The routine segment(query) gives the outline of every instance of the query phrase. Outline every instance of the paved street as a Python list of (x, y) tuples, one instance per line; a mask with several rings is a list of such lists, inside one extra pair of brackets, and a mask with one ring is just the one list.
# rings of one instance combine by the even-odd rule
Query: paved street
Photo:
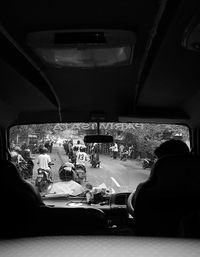
[[(105, 183), (107, 187), (112, 188), (117, 192), (130, 191), (130, 192), (134, 191), (137, 186), (140, 182), (144, 181), (148, 178), (149, 174), (149, 170), (143, 170), (137, 161), (133, 160), (121, 161), (118, 159), (114, 160), (109, 156), (105, 156), (101, 155), (100, 158), (101, 164), (101, 168), (92, 168), (90, 163), (87, 163), (86, 167), (87, 169), (87, 178), (88, 182), (92, 183), (92, 185), (97, 186), (101, 184), (101, 183)], [(54, 147), (52, 153), (50, 154), (52, 161), (55, 164), (52, 166), (53, 180), (55, 182), (59, 181), (58, 172), (60, 165), (65, 162), (68, 161), (68, 157), (66, 156), (63, 148), (58, 146)], [(35, 158), (34, 162), (35, 166), (34, 167), (34, 172), (33, 179), (35, 179), (37, 174), (37, 166), (36, 162), (37, 158), (37, 154), (32, 156)]]

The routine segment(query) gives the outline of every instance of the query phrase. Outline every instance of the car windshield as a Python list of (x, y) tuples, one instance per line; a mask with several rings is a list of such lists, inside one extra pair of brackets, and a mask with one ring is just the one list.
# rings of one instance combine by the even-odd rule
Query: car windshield
[[(189, 131), (187, 127), (182, 125), (157, 124), (141, 123), (100, 123), (100, 134), (109, 135), (113, 135), (114, 143), (84, 143), (84, 135), (97, 134), (97, 123), (59, 123), (57, 124), (41, 124), (23, 125), (15, 126), (10, 129), (10, 152), (12, 160), (16, 163), (22, 177), (36, 186), (42, 195), (67, 195), (79, 196), (84, 194), (85, 190), (95, 189), (94, 191), (102, 190), (108, 194), (123, 192), (134, 192), (139, 183), (148, 179), (152, 165), (156, 160), (154, 154), (154, 149), (167, 140), (172, 139), (178, 139), (183, 141), (190, 147)], [(74, 181), (81, 186), (74, 189)], [(71, 171), (73, 171), (72, 179), (68, 178)]]

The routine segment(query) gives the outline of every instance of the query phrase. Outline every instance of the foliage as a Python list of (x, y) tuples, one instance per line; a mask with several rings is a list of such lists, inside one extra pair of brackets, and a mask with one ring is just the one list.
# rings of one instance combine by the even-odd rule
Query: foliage
[(139, 157), (143, 158), (147, 157), (151, 158), (154, 154), (154, 150), (163, 142), (166, 140), (170, 139), (175, 138), (176, 135), (181, 135), (181, 136), (184, 142), (185, 141), (189, 140), (189, 133), (187, 127), (178, 125), (155, 124), (148, 124), (146, 123), (136, 129), (132, 127), (131, 129), (128, 129), (122, 132), (123, 139), (121, 141), (122, 144), (127, 145), (132, 145), (134, 148), (134, 158)]
[(43, 140), (48, 134), (52, 134), (53, 133), (53, 129), (55, 125), (56, 124), (33, 124), (29, 125), (21, 125), (15, 126), (10, 129), (10, 141), (13, 141), (17, 143), (17, 141), (26, 141), (29, 135), (36, 135), (38, 139), (39, 140)]

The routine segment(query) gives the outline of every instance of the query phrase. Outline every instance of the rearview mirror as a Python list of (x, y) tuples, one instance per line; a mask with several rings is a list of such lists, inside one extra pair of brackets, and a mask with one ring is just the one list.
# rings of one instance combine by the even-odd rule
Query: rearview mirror
[(84, 142), (87, 143), (112, 143), (113, 141), (113, 137), (109, 135), (86, 135), (84, 138)]

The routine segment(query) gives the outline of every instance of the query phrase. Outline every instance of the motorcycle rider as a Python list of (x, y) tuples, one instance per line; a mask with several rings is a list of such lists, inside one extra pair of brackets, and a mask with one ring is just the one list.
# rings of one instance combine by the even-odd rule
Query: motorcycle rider
[(65, 194), (75, 196), (85, 193), (85, 189), (78, 183), (73, 180), (74, 178), (73, 172), (71, 167), (67, 166), (60, 170), (59, 174), (60, 182), (54, 183), (52, 184), (48, 192), (48, 194)]
[(77, 151), (76, 156), (76, 164), (79, 164), (85, 166), (85, 163), (88, 161), (90, 161), (90, 159), (86, 152), (86, 148), (87, 147), (83, 146), (81, 148), (80, 146), (80, 151)]
[(100, 163), (99, 156), (100, 149), (99, 144), (95, 143), (94, 143), (92, 148), (91, 151), (91, 160), (92, 166), (96, 167), (96, 166), (100, 167)]
[(80, 152), (79, 150), (76, 154), (76, 168), (80, 167), (81, 165), (81, 167), (85, 173), (85, 181), (87, 180), (86, 171), (86, 162), (90, 161), (90, 159), (86, 152), (84, 151), (86, 151), (86, 147), (85, 146), (81, 146), (83, 147), (80, 147)]
[(29, 148), (27, 148), (22, 151), (22, 156), (24, 159), (26, 163), (26, 167), (25, 172), (27, 173), (26, 176), (28, 178), (32, 178), (33, 174), (34, 163), (33, 162), (31, 156), (31, 152)]
[(10, 155), (11, 155), (11, 159), (14, 163), (19, 164), (22, 162), (26, 162), (25, 161), (21, 154), (21, 148), (19, 146), (15, 146), (15, 148), (11, 150)]
[(37, 163), (39, 167), (38, 169), (47, 171), (48, 175), (48, 177), (47, 177), (50, 182), (53, 182), (52, 179), (51, 169), (50, 166), (52, 163), (51, 164), (51, 159), (49, 155), (47, 154), (48, 150), (48, 149), (44, 147), (39, 150), (40, 151), (40, 155), (38, 156)]
[(120, 160), (122, 160), (126, 161), (128, 158), (129, 153), (128, 148), (129, 147), (125, 146), (122, 153), (121, 152), (121, 156)]
[(75, 180), (77, 182), (78, 177), (76, 173), (76, 169), (74, 164), (68, 161), (68, 162), (63, 163), (59, 169), (58, 173), (60, 174), (61, 170), (67, 168), (69, 168), (69, 170), (72, 170), (73, 174), (73, 180)]
[(10, 153), (11, 159), (11, 160), (16, 166), (22, 178), (26, 179), (27, 177), (25, 173), (24, 172), (25, 168), (26, 170), (26, 166), (27, 162), (24, 159), (21, 154), (21, 148), (18, 146), (16, 146), (13, 150), (12, 149)]

